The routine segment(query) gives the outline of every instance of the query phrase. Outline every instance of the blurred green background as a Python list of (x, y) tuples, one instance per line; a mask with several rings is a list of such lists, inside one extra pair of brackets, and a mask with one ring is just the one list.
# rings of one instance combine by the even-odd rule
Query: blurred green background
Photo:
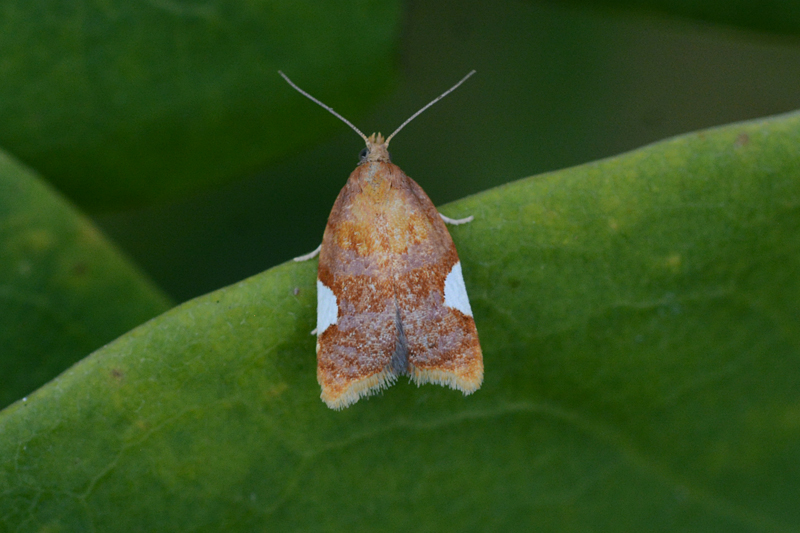
[[(685, 18), (693, 11), (664, 2), (669, 13), (653, 7), (627, 10), (596, 3), (502, 1), (492, 2), (465, 1), (409, 2), (402, 4), (396, 27), (386, 21), (391, 34), (383, 79), (360, 75), (359, 53), (344, 58), (341, 77), (353, 82), (319, 79), (288, 63), (280, 66), (295, 82), (344, 114), (365, 132), (392, 130), (409, 115), (473, 68), (479, 72), (464, 86), (408, 126), (392, 143), (393, 160), (422, 185), (437, 205), (522, 177), (609, 156), (682, 132), (800, 108), (800, 44), (797, 37), (797, 3), (749, 3), (756, 12), (778, 11), (774, 23), (761, 21), (745, 11), (738, 20), (729, 20), (738, 12), (730, 2), (701, 4), (718, 22)], [(234, 282), (317, 247), (331, 204), (355, 165), (363, 143), (348, 128), (286, 86), (272, 69), (259, 75), (276, 82), (264, 87), (247, 87), (251, 104), (277, 99), (292, 104), (297, 122), (312, 130), (304, 146), (292, 147), (247, 171), (226, 176), (228, 183), (129, 208), (89, 205), (98, 225), (175, 300), (182, 301)], [(244, 54), (230, 68), (244, 72), (267, 69)], [(243, 132), (258, 128), (246, 122), (259, 116), (238, 115)], [(350, 91), (356, 102), (337, 100)]]

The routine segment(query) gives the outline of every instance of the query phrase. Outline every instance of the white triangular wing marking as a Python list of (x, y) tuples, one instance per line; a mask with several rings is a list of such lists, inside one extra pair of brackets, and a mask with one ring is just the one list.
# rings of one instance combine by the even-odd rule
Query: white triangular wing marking
[(444, 306), (456, 309), (468, 316), (472, 316), (472, 313), (463, 278), (460, 261), (455, 263), (445, 280), (444, 295)]
[(338, 306), (336, 297), (330, 288), (325, 285), (318, 279), (317, 282), (317, 298), (318, 302), (317, 309), (317, 325), (316, 332), (319, 337), (328, 327), (337, 323), (338, 311)]

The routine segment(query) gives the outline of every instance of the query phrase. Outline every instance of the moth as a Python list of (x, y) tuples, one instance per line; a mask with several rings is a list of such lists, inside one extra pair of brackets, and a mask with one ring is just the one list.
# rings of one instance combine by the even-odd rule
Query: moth
[(414, 118), (461, 85), (474, 71), (414, 114), (385, 139), (379, 132), (368, 137), (338, 113), (298, 87), (282, 71), (280, 75), (295, 89), (349, 125), (366, 143), (358, 165), (334, 202), (319, 249), (295, 260), (300, 261), (310, 259), (319, 254), (317, 285), (317, 325), (316, 330), (317, 378), (321, 388), (321, 398), (329, 408), (340, 410), (391, 385), (401, 376), (408, 376), (415, 384), (437, 383), (470, 395), (481, 386), (483, 378), (483, 358), (456, 248), (444, 223), (459, 224), (471, 221), (472, 217), (456, 220), (441, 216), (422, 188), (391, 161), (388, 146), (392, 138)]

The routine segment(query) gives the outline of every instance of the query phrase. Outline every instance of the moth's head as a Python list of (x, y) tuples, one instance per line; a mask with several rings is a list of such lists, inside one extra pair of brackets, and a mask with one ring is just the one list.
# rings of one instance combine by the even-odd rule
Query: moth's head
[(373, 133), (370, 137), (366, 139), (366, 146), (359, 154), (361, 164), (373, 162), (391, 162), (391, 157), (388, 148), (388, 140), (384, 140), (383, 136), (379, 133)]

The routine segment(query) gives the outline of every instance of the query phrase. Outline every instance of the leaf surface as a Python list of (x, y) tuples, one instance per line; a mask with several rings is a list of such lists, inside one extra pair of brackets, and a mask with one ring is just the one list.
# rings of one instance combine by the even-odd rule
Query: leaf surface
[(287, 264), (179, 306), (104, 347), (28, 398), (0, 413), (0, 523), (12, 530), (171, 530), (194, 531), (310, 530), (321, 531), (370, 530), (703, 531), (796, 531), (800, 518), (800, 326), (800, 113), (688, 134), (609, 159), (508, 184), (445, 207), (448, 217), (475, 216), (474, 223), (450, 229), (459, 250), (485, 356), (486, 376), (483, 388), (468, 398), (443, 387), (402, 384), (336, 413), (319, 401), (314, 352), (315, 262)]
[(0, 406), (5, 406), (41, 386), (81, 358), (134, 327), (168, 309), (170, 305), (167, 299), (104, 238), (93, 225), (35, 175), (16, 161), (0, 151)]

